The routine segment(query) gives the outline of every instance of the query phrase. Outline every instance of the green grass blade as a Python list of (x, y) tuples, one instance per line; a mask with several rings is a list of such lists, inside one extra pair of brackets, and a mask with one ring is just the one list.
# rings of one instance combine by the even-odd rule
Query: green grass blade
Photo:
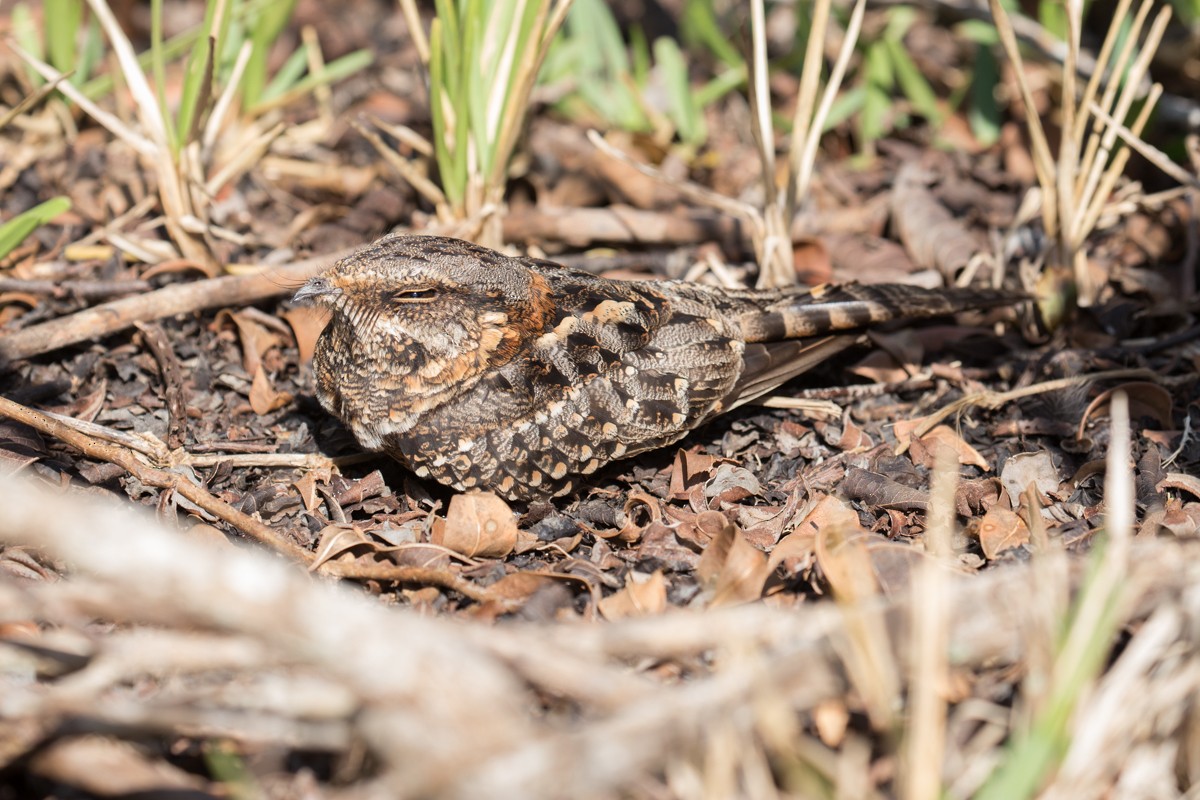
[(307, 51), (303, 48), (298, 48), (288, 58), (276, 73), (270, 82), (262, 91), (259, 100), (263, 102), (268, 102), (294, 87), (304, 74), (307, 68)]
[(151, 0), (151, 70), (159, 109), (172, 151), (178, 152), (179, 146), (178, 135), (166, 99), (166, 63), (163, 53), (162, 22), (162, 10), (163, 0)]
[(290, 20), (295, 8), (296, 0), (276, 0), (260, 10), (257, 15), (250, 20), (250, 37), (253, 47), (242, 84), (243, 103), (245, 107), (256, 105), (263, 96), (264, 88), (267, 83), (267, 67), (271, 47)]
[(59, 196), (40, 204), (0, 225), (0, 258), (5, 257), (24, 241), (34, 230), (71, 208), (71, 202), (67, 197)]
[(78, 48), (78, 33), (82, 25), (83, 15), (83, 0), (44, 0), (44, 22), (47, 54), (51, 65), (64, 74), (76, 68)]
[(669, 115), (677, 130), (682, 141), (688, 144), (698, 146), (706, 139), (707, 134), (701, 110), (696, 104), (691, 88), (686, 61), (676, 42), (672, 38), (662, 37), (654, 42), (654, 52), (657, 63), (663, 74), (668, 94)]

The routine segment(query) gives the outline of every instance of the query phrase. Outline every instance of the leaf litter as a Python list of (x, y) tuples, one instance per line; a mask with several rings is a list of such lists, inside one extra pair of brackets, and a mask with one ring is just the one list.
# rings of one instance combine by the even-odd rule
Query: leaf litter
[[(452, 496), (379, 457), (364, 457), (312, 400), (310, 358), (322, 321), (278, 298), (293, 288), (278, 266), (428, 221), (428, 210), (345, 122), (366, 109), (399, 125), (426, 126), (419, 104), (380, 95), (373, 80), (334, 92), (336, 116), (300, 136), (298, 115), (244, 178), (221, 188), (213, 219), (242, 238), (210, 244), (229, 260), (265, 267), (274, 288), (168, 314), (160, 326), (180, 371), (176, 390), (142, 334), (98, 328), (64, 348), (32, 349), (0, 378), (6, 400), (101, 426), (111, 437), (0, 423), (0, 566), (5, 695), (0, 764), (17, 787), (48, 795), (64, 785), (97, 795), (170, 790), (217, 793), (252, 784), (270, 796), (337, 795), (342, 787), (394, 796), (755, 796), (755, 786), (806, 797), (835, 779), (848, 796), (900, 795), (910, 744), (894, 739), (914, 697), (935, 668), (947, 726), (939, 760), (950, 796), (970, 796), (986, 778), (974, 763), (998, 763), (1044, 704), (1035, 687), (1063, 668), (1052, 608), (1089, 592), (1088, 561), (1112, 546), (1103, 526), (1114, 396), (1129, 398), (1136, 537), (1104, 654), (1061, 771), (1041, 787), (1050, 797), (1080, 778), (1082, 764), (1128, 764), (1091, 775), (1106, 792), (1131, 791), (1152, 772), (1163, 797), (1180, 795), (1195, 778), (1196, 620), (1194, 549), (1200, 505), (1192, 415), (1196, 361), (1193, 326), (1170, 271), (1195, 212), (1183, 199), (1144, 207), (1099, 235), (1087, 264), (1107, 293), (1045, 343), (1028, 343), (1000, 316), (880, 334), (872, 349), (787, 386), (788, 397), (837, 397), (835, 416), (750, 407), (717, 421), (670, 449), (618, 465), (575, 503), (514, 508), (489, 493)], [(36, 231), (0, 270), (0, 323), (8, 337), (117, 297), (199, 284), (214, 261), (161, 257), (161, 233), (138, 226), (157, 183), (122, 144), (85, 127), (74, 140), (4, 132), (22, 167), (3, 174), (5, 218), (61, 191), (75, 210)], [(1024, 149), (1006, 140), (969, 158), (885, 141), (875, 164), (857, 170), (835, 160), (821, 169), (792, 256), (795, 270), (822, 280), (955, 278), (994, 233), (1015, 225)], [(576, 125), (539, 114), (528, 135), (538, 146), (504, 224), (506, 238), (557, 256), (604, 244), (630, 251), (622, 275), (744, 281), (751, 252), (729, 225), (621, 162), (596, 155)], [(710, 111), (714, 158), (691, 173), (730, 198), (742, 196), (756, 180), (739, 167), (752, 153), (733, 102)], [(933, 552), (931, 482), (940, 452), (949, 452), (956, 476), (952, 554)], [(917, 623), (927, 569), (946, 570), (941, 622)], [(947, 663), (915, 661), (921, 623), (943, 626)], [(397, 82), (413, 56), (403, 35), (375, 77)], [(231, 546), (249, 536), (310, 570)], [(1118, 713), (1125, 706), (1160, 725), (1153, 735)], [(308, 470), (271, 464), (281, 456), (320, 458)], [(655, 148), (631, 136), (614, 145), (647, 157)], [(129, 264), (111, 244), (157, 263)], [(146, 505), (158, 522), (113, 505)], [(674, 154), (661, 170), (689, 170)], [(348, 18), (329, 35), (355, 34)]]

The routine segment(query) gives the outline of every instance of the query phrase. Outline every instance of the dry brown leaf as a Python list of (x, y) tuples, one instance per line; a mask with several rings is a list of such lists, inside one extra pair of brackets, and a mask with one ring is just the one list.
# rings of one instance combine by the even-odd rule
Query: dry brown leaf
[(300, 306), (284, 311), (282, 315), (292, 329), (297, 345), (300, 363), (305, 364), (311, 362), (317, 338), (326, 325), (329, 319), (329, 311), (309, 306)]
[(708, 480), (715, 465), (722, 460), (715, 456), (703, 453), (685, 451), (681, 449), (676, 454), (671, 473), (669, 488), (669, 498), (673, 500), (690, 500), (697, 497), (703, 500), (703, 485)]
[(325, 563), (348, 553), (360, 554), (379, 551), (380, 547), (378, 543), (372, 540), (355, 526), (341, 523), (336, 523), (327, 526), (320, 532), (313, 560), (308, 571), (313, 572)]
[(794, 241), (793, 246), (793, 265), (799, 282), (810, 286), (825, 283), (833, 280), (833, 267), (829, 250), (823, 240), (819, 238), (802, 238)]
[(893, 432), (896, 438), (898, 446), (898, 451), (907, 449), (912, 446), (913, 432), (925, 423), (927, 417), (920, 417), (913, 419), (896, 421), (893, 426)]
[(782, 564), (790, 575), (795, 575), (808, 568), (813, 564), (815, 556), (815, 531), (810, 528), (803, 531), (797, 530), (785, 535), (775, 546), (771, 551), (768, 563), (768, 573), (773, 572)]
[(1195, 497), (1200, 498), (1200, 478), (1183, 473), (1174, 473), (1168, 473), (1155, 487), (1156, 492), (1162, 492), (1167, 489), (1174, 489), (1187, 492)]
[(810, 520), (820, 511), (823, 516), (820, 520), (812, 520), (816, 530), (815, 549), (816, 559), (831, 588), (840, 599), (850, 603), (854, 603), (878, 594), (879, 588), (867, 543), (870, 536), (860, 525), (857, 514), (851, 509), (833, 498), (828, 498), (809, 516)]
[(1143, 417), (1149, 417), (1156, 420), (1161, 428), (1170, 428), (1172, 424), (1173, 399), (1169, 391), (1159, 384), (1146, 381), (1127, 382), (1104, 392), (1093, 400), (1083, 414), (1078, 427), (1077, 439), (1083, 440), (1087, 423), (1093, 417), (1107, 414), (1112, 395), (1118, 391), (1126, 393), (1128, 399), (1130, 420), (1136, 421)]
[(662, 570), (657, 570), (650, 575), (630, 571), (626, 578), (625, 586), (617, 592), (600, 600), (598, 605), (600, 613), (607, 619), (611, 621), (624, 618), (660, 614), (665, 610), (667, 602), (666, 582)]
[(919, 464), (932, 469), (935, 457), (939, 447), (946, 447), (953, 452), (958, 464), (975, 466), (985, 471), (990, 471), (990, 465), (977, 450), (959, 436), (957, 432), (945, 425), (939, 425), (918, 439), (911, 441), (909, 454), (914, 464)]
[(279, 336), (243, 312), (234, 313), (222, 310), (217, 316), (216, 324), (220, 325), (226, 319), (234, 323), (238, 331), (242, 349), (243, 367), (247, 375), (255, 375), (264, 354), (273, 347), (279, 346), (280, 342)]
[(1013, 511), (993, 506), (981, 519), (978, 526), (978, 534), (981, 547), (987, 560), (993, 560), (1003, 551), (1027, 544), (1030, 538), (1030, 532), (1024, 521)]
[(924, 358), (924, 349), (922, 343), (912, 331), (903, 330), (893, 333), (872, 333), (871, 338), (876, 347), (862, 359), (847, 370), (876, 383), (892, 383), (906, 380), (918, 369)]
[(322, 500), (317, 491), (317, 483), (327, 483), (331, 476), (331, 470), (327, 467), (307, 471), (303, 476), (292, 484), (297, 490), (307, 511), (311, 513), (319, 506)]
[(1011, 498), (1018, 498), (1032, 483), (1044, 496), (1057, 492), (1060, 486), (1060, 479), (1050, 454), (1046, 450), (1014, 455), (1006, 461), (1000, 475), (1001, 482)]
[(767, 555), (750, 544), (737, 526), (727, 520), (718, 512), (705, 512), (699, 516), (704, 519), (704, 525), (698, 518), (697, 527), (706, 528), (720, 517), (720, 527), (705, 549), (696, 568), (696, 574), (702, 584), (712, 592), (711, 607), (721, 606), (753, 601), (760, 597), (769, 572)]
[(255, 372), (248, 398), (250, 406), (255, 413), (261, 416), (286, 405), (292, 401), (292, 395), (287, 392), (280, 392), (275, 389), (261, 364), (259, 364)]
[(451, 499), (444, 525), (434, 525), (431, 541), (468, 557), (503, 558), (513, 551), (518, 541), (518, 530), (514, 514), (503, 499), (491, 492), (472, 492), (456, 495)]

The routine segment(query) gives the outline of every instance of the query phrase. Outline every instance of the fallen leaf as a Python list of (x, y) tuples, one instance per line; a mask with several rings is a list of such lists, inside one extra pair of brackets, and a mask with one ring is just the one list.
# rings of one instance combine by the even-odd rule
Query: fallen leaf
[(1032, 483), (1044, 496), (1058, 491), (1061, 482), (1057, 470), (1049, 453), (1045, 451), (1016, 454), (1006, 461), (1000, 475), (1001, 482), (1011, 498), (1018, 498)]
[(660, 614), (665, 610), (667, 602), (666, 582), (662, 570), (657, 570), (649, 575), (632, 571), (627, 574), (625, 585), (621, 590), (599, 601), (598, 606), (601, 614), (610, 621), (632, 617)]
[(1117, 392), (1124, 392), (1128, 399), (1130, 421), (1136, 422), (1143, 417), (1149, 417), (1157, 421), (1161, 428), (1170, 428), (1172, 424), (1173, 399), (1169, 391), (1159, 384), (1146, 381), (1135, 381), (1126, 383), (1103, 392), (1093, 400), (1083, 414), (1078, 427), (1077, 439), (1083, 440), (1087, 423), (1094, 416), (1107, 415), (1112, 396)]
[(280, 392), (275, 389), (267, 375), (261, 363), (255, 372), (248, 398), (251, 409), (257, 414), (261, 416), (284, 406), (292, 401), (292, 395), (287, 392)]
[(327, 526), (319, 533), (314, 558), (308, 569), (312, 573), (325, 563), (348, 553), (359, 554), (377, 552), (381, 547), (353, 525), (336, 523)]
[(767, 555), (750, 544), (737, 526), (727, 520), (718, 512), (706, 512), (700, 517), (708, 517), (706, 523), (721, 517), (720, 527), (706, 547), (696, 568), (696, 574), (703, 585), (712, 592), (710, 607), (715, 607), (753, 601), (760, 597), (769, 572)]
[(431, 541), (468, 557), (503, 558), (513, 551), (518, 541), (518, 531), (515, 516), (505, 501), (492, 492), (472, 492), (456, 495), (451, 499), (444, 525), (434, 527)]
[(975, 466), (985, 471), (990, 471), (990, 466), (982, 455), (949, 426), (939, 425), (918, 439), (912, 440), (909, 454), (914, 463), (932, 468), (938, 448), (945, 447), (951, 450), (959, 464)]
[(979, 522), (978, 533), (981, 549), (988, 560), (994, 560), (1003, 551), (1027, 544), (1030, 539), (1030, 532), (1024, 521), (1013, 511), (997, 507), (990, 508)]
[(282, 315), (292, 329), (297, 345), (300, 363), (305, 364), (311, 362), (317, 338), (329, 321), (330, 315), (327, 310), (310, 306), (301, 306), (284, 311)]

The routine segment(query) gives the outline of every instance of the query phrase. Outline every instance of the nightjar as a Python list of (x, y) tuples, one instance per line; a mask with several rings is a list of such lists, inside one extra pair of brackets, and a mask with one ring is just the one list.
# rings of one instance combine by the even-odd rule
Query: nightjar
[(516, 501), (568, 495), (604, 464), (676, 442), (713, 417), (759, 397), (859, 340), (864, 327), (889, 320), (926, 317), (1017, 302), (1023, 296), (1003, 291), (967, 289), (927, 290), (904, 285), (832, 285), (774, 290), (732, 290), (682, 281), (612, 281), (542, 260), (510, 257), (467, 242), (435, 236), (390, 235), (337, 263), (325, 273), (308, 281), (294, 297), (328, 308), (333, 316), (317, 342), (314, 358), (317, 396), (324, 408), (344, 422), (365, 449), (385, 451), (416, 473), (459, 489), (487, 488)]

